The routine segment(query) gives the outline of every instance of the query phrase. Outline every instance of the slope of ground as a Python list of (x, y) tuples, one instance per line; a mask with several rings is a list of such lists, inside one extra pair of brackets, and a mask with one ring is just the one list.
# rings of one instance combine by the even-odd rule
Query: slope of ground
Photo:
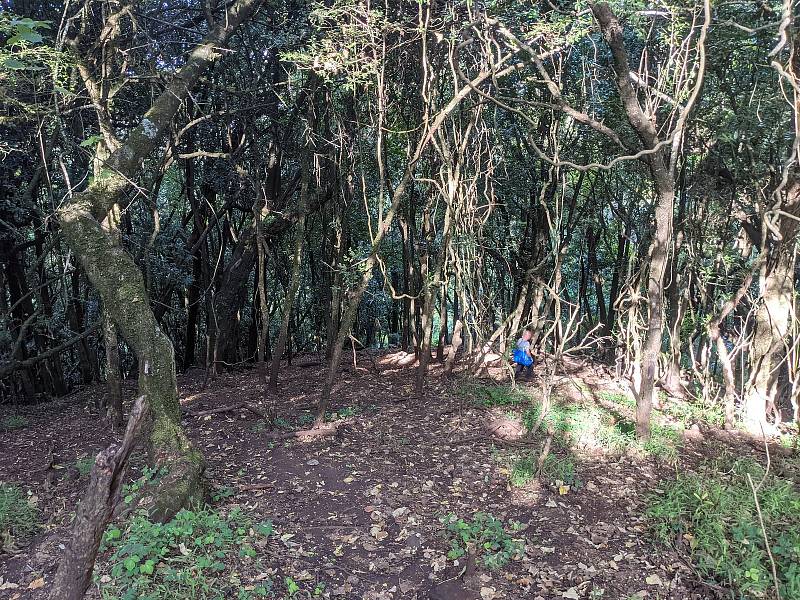
[[(235, 570), (241, 590), (268, 590), (277, 597), (456, 600), (582, 598), (711, 598), (716, 592), (699, 581), (676, 554), (648, 541), (642, 508), (644, 499), (679, 462), (692, 463), (737, 441), (724, 436), (689, 432), (660, 458), (629, 448), (614, 452), (586, 442), (591, 431), (552, 424), (569, 434), (554, 440), (546, 464), (558, 467), (546, 477), (519, 477), (520, 455), (536, 462), (547, 435), (525, 436), (524, 419), (535, 419), (542, 394), (549, 389), (541, 379), (521, 387), (509, 402), (486, 400), (479, 388), (432, 372), (424, 399), (411, 396), (412, 367), (402, 355), (372, 356), (345, 371), (335, 390), (329, 420), (337, 424), (336, 436), (308, 441), (281, 437), (275, 433), (306, 428), (319, 393), (320, 367), (296, 364), (283, 370), (280, 395), (265, 404), (265, 388), (254, 371), (224, 375), (203, 390), (201, 373), (185, 375), (179, 383), (186, 427), (207, 458), (217, 508), (223, 512), (239, 506), (256, 520), (271, 520), (275, 533)], [(20, 485), (40, 509), (46, 523), (26, 548), (8, 539), (0, 560), (0, 598), (44, 597), (85, 480), (86, 467), (93, 455), (116, 438), (91, 410), (92, 398), (103, 389), (91, 389), (53, 403), (24, 409), (21, 426), (0, 432), (0, 481)], [(564, 406), (599, 406), (620, 397), (620, 390), (601, 372), (577, 369), (553, 379), (554, 415), (564, 414)], [(194, 414), (245, 400), (279, 415), (274, 429), (245, 409), (201, 416)], [(493, 552), (459, 540), (491, 537), (509, 552), (491, 569)], [(626, 432), (625, 402), (615, 405), (612, 428)], [(135, 459), (132, 478), (139, 474), (142, 458)], [(736, 450), (758, 453), (746, 444)]]

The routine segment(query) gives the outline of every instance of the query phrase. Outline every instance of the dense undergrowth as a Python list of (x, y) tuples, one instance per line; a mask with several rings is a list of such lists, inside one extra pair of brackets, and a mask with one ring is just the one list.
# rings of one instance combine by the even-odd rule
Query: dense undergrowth
[[(647, 512), (654, 536), (662, 542), (676, 547), (687, 554), (701, 577), (730, 589), (732, 598), (756, 598), (775, 597), (776, 578), (782, 600), (800, 600), (800, 494), (794, 481), (765, 471), (764, 467), (750, 459), (735, 460), (726, 457), (706, 464), (696, 472), (681, 473), (650, 500)], [(757, 490), (758, 505), (753, 491)]]
[(182, 599), (221, 599), (236, 598), (240, 600), (271, 596), (273, 582), (266, 578), (256, 583), (244, 583), (238, 568), (250, 566), (258, 570), (259, 546), (263, 547), (273, 531), (270, 522), (255, 523), (238, 507), (226, 512), (208, 508), (197, 510), (183, 510), (167, 523), (152, 522), (144, 512), (137, 512), (123, 524), (111, 526), (105, 533), (101, 548), (103, 556), (95, 571), (95, 581), (104, 599), (141, 600)]
[(31, 497), (25, 493), (17, 486), (0, 482), (0, 550), (11, 550), (16, 546), (25, 542), (38, 530), (40, 521), (40, 513)]
[[(800, 495), (797, 484), (797, 464), (773, 464), (770, 472), (750, 458), (726, 457), (704, 464), (696, 470), (680, 473), (649, 498), (646, 513), (654, 539), (683, 553), (701, 578), (733, 599), (780, 598), (784, 600), (800, 600)], [(581, 488), (580, 470), (575, 451), (598, 451), (610, 455), (633, 452), (673, 464), (677, 461), (682, 431), (695, 423), (713, 426), (721, 423), (722, 415), (705, 406), (688, 402), (663, 402), (653, 421), (651, 440), (643, 444), (636, 440), (634, 422), (627, 416), (635, 406), (633, 399), (622, 393), (599, 392), (596, 402), (568, 403), (555, 396), (542, 417), (542, 405), (529, 390), (504, 386), (484, 386), (470, 385), (461, 390), (480, 406), (504, 409), (509, 416), (521, 420), (529, 434), (542, 439), (547, 431), (553, 431), (553, 447), (539, 467), (539, 447), (535, 445), (529, 451), (497, 452), (512, 486), (524, 486), (538, 478), (547, 481), (562, 493)], [(541, 431), (531, 431), (539, 422)], [(757, 489), (758, 505), (753, 495)]]

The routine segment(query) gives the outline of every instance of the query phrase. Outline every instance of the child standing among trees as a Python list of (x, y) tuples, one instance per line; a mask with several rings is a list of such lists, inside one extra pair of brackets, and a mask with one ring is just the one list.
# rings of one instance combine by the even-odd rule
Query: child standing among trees
[(530, 328), (526, 328), (517, 342), (513, 354), (513, 359), (516, 364), (515, 371), (515, 378), (517, 378), (525, 371), (527, 371), (526, 378), (530, 378), (533, 372), (534, 360), (531, 349), (531, 345), (530, 341), (532, 337), (532, 332)]

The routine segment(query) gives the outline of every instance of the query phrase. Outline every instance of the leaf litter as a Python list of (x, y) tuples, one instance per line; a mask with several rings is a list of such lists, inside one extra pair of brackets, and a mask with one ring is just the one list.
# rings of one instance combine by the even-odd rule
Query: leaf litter
[[(639, 457), (576, 456), (583, 485), (578, 488), (558, 479), (557, 485), (510, 486), (508, 469), (497, 459), (508, 441), (486, 433), (486, 408), (464, 400), (457, 381), (441, 376), (441, 367), (434, 364), (423, 399), (411, 395), (412, 367), (395, 368), (390, 357), (381, 354), (372, 359), (373, 369), (346, 369), (333, 393), (331, 416), (339, 424), (335, 438), (270, 440), (271, 427), (246, 410), (194, 418), (186, 414), (183, 425), (207, 457), (209, 481), (223, 493), (217, 504), (243, 507), (257, 519), (271, 519), (277, 534), (257, 549), (264, 570), (239, 572), (243, 587), (271, 578), (278, 589), (285, 577), (308, 591), (321, 582), (319, 597), (376, 600), (462, 600), (578, 598), (708, 598), (708, 590), (698, 586), (677, 555), (649, 543), (641, 513), (644, 493), (658, 482), (660, 465)], [(51, 517), (23, 554), (0, 555), (0, 589), (16, 598), (44, 598), (68, 530), (70, 508), (79, 500), (84, 481), (64, 467), (51, 487), (42, 468), (52, 448), (62, 467), (111, 443), (117, 436), (97, 427), (97, 415), (90, 413), (94, 395), (103, 393), (102, 388), (88, 388), (69, 399), (41, 406), (27, 416), (32, 424), (22, 432), (0, 438), (0, 454), (11, 459), (0, 464), (0, 480), (19, 483), (39, 498), (44, 513)], [(228, 373), (202, 390), (202, 372), (192, 372), (179, 380), (183, 408), (196, 412), (224, 405), (231, 396), (259, 407), (274, 402), (277, 413), (292, 430), (306, 428), (319, 394), (319, 374), (298, 364), (283, 369), (278, 397), (269, 396), (256, 371)], [(441, 521), (448, 514), (467, 520), (479, 512), (492, 514), (524, 548), (503, 567), (491, 571), (474, 557), (475, 548), (459, 558), (450, 558), (451, 543)], [(134, 463), (133, 478), (144, 463), (140, 455)]]

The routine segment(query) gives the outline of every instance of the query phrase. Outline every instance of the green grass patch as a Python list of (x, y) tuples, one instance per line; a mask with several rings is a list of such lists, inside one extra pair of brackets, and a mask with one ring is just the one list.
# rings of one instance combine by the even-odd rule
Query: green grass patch
[(21, 415), (9, 415), (0, 420), (0, 427), (5, 430), (10, 430), (21, 429), (27, 427), (29, 423), (28, 419)]
[(241, 565), (257, 561), (257, 544), (273, 533), (271, 522), (255, 523), (238, 507), (226, 513), (207, 508), (194, 511), (183, 510), (167, 523), (151, 522), (143, 511), (138, 512), (122, 526), (111, 526), (104, 535), (100, 551), (105, 554), (95, 571), (95, 582), (103, 599), (128, 600), (195, 599), (212, 600), (234, 598), (244, 600), (271, 595), (272, 584), (267, 580), (251, 586), (245, 586), (240, 578)]
[[(640, 443), (635, 436), (635, 423), (627, 416), (629, 408), (636, 406), (634, 400), (622, 393), (601, 392), (600, 396), (609, 403), (627, 409), (618, 411), (594, 403), (582, 404), (561, 402), (558, 397), (554, 397), (550, 407), (540, 427), (544, 433), (551, 427), (555, 433), (554, 442), (565, 448), (594, 451), (598, 450), (617, 455), (633, 450), (651, 455), (663, 460), (674, 461), (682, 441), (680, 427), (673, 427), (653, 422), (651, 426), (652, 436), (648, 442)], [(459, 393), (479, 406), (507, 408), (510, 417), (520, 417), (529, 433), (540, 419), (541, 404), (524, 391), (506, 386), (496, 386), (467, 383), (460, 386)], [(526, 476), (520, 475), (520, 481)]]
[[(739, 598), (765, 598), (774, 594), (773, 576), (753, 494), (747, 479), (749, 473), (756, 486), (764, 476), (764, 468), (750, 459), (724, 459), (703, 466), (698, 472), (680, 474), (660, 492), (649, 499), (649, 506), (646, 513), (654, 536), (663, 543), (678, 547), (687, 554), (701, 576), (730, 588)], [(775, 561), (781, 594), (783, 600), (800, 600), (800, 494), (792, 481), (770, 474), (764, 481), (758, 496), (771, 551)]]
[(662, 404), (661, 412), (669, 416), (682, 423), (687, 427), (695, 423), (701, 423), (721, 427), (724, 423), (724, 407), (719, 403), (706, 405), (699, 402), (686, 401), (673, 399), (665, 399)]
[[(662, 408), (654, 411), (671, 417), (687, 427), (694, 423), (703, 423), (716, 426), (722, 426), (724, 422), (724, 407), (717, 402), (706, 404), (698, 400), (683, 400), (669, 397), (660, 390), (659, 395)], [(596, 395), (602, 400), (634, 411), (636, 405), (635, 399), (628, 395), (620, 392), (601, 391)]]
[[(551, 425), (563, 445), (585, 450), (601, 449), (610, 454), (621, 454), (633, 449), (637, 449), (662, 459), (674, 460), (681, 441), (680, 432), (673, 428), (653, 423), (651, 440), (642, 444), (636, 439), (634, 422), (623, 415), (614, 413), (598, 405), (564, 404), (553, 402), (541, 425), (542, 429), (547, 430)], [(522, 419), (529, 432), (539, 419), (541, 407), (537, 404), (525, 411)]]
[(96, 456), (92, 455), (76, 459), (75, 465), (81, 476), (85, 476), (89, 474), (91, 470), (95, 463)]
[(635, 399), (624, 393), (618, 392), (600, 391), (597, 395), (600, 399), (623, 407), (634, 409), (636, 404)]
[(29, 496), (17, 486), (5, 483), (0, 483), (0, 546), (12, 546), (18, 543), (24, 543), (38, 530), (40, 521), (40, 512), (30, 501)]
[(490, 570), (501, 569), (516, 557), (521, 556), (524, 551), (524, 541), (512, 538), (501, 521), (489, 513), (476, 512), (470, 520), (461, 519), (452, 514), (442, 519), (451, 545), (447, 557), (452, 560), (456, 560), (470, 553), (474, 553), (486, 568)]
[[(551, 483), (558, 486), (567, 485), (574, 489), (580, 487), (581, 483), (577, 475), (577, 470), (575, 462), (571, 457), (561, 457), (551, 453), (546, 457), (542, 467), (542, 475)], [(523, 487), (535, 479), (537, 475), (538, 463), (538, 456), (531, 451), (520, 455), (513, 456), (510, 461), (509, 472), (510, 484), (516, 487)]]
[(468, 399), (479, 406), (492, 407), (515, 407), (525, 405), (531, 402), (531, 397), (518, 389), (513, 389), (509, 386), (497, 385), (484, 385), (473, 383), (465, 383), (460, 386), (458, 390), (458, 394)]

